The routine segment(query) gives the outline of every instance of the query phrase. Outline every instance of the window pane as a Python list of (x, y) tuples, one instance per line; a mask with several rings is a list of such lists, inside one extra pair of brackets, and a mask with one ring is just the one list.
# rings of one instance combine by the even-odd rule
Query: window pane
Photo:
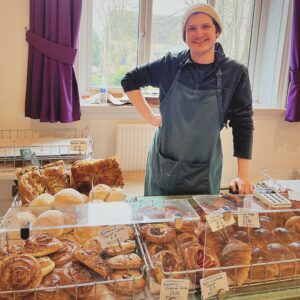
[(248, 65), (249, 54), (251, 35), (253, 15), (254, 4), (255, 0), (217, 0), (216, 3), (216, 9), (220, 16), (221, 22), (222, 20), (223, 29), (222, 33), (219, 39), (223, 47), (226, 56), (239, 61), (246, 65)]
[(139, 9), (139, 0), (93, 0), (93, 41), (92, 64), (92, 86), (98, 86), (104, 83), (109, 86), (119, 86), (121, 79), (126, 72), (134, 68), (137, 62), (138, 23)]

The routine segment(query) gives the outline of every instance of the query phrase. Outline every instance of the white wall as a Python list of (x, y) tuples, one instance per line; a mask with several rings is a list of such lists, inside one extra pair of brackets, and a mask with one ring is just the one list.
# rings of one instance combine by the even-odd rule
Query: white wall
[[(27, 44), (25, 40), (25, 28), (29, 23), (29, 0), (0, 0), (0, 35), (1, 39), (0, 58), (0, 89), (1, 93), (0, 100), (1, 105), (0, 118), (0, 129), (9, 128), (22, 128), (57, 127), (61, 128), (66, 126), (71, 127), (78, 127), (82, 128), (88, 126), (95, 144), (94, 153), (94, 157), (106, 157), (115, 154), (116, 127), (114, 126), (121, 120), (128, 119), (129, 114), (120, 114), (116, 117), (111, 117), (111, 114), (91, 112), (83, 111), (82, 120), (69, 125), (61, 124), (42, 124), (35, 120), (30, 120), (24, 117), (24, 111), (27, 65)], [(254, 118), (255, 124), (253, 157), (252, 170), (252, 178), (254, 182), (260, 179), (260, 171), (262, 167), (271, 168), (300, 168), (300, 123), (289, 123), (284, 121), (284, 112), (275, 110), (256, 110)], [(138, 115), (132, 118), (139, 120)]]

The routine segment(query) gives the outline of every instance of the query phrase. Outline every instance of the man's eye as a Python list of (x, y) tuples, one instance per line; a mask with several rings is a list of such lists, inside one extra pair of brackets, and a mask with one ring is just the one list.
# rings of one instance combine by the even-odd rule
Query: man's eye
[(188, 29), (189, 33), (190, 32), (195, 30), (195, 28), (193, 27), (189, 28)]

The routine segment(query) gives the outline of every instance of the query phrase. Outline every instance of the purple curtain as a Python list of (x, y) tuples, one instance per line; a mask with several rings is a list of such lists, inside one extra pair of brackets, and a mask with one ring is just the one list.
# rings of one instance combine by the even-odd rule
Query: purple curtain
[(290, 83), (288, 95), (288, 100), (287, 104), (285, 120), (292, 122), (300, 122), (300, 0), (293, 0), (293, 16), (292, 23), (291, 46), (291, 50), (290, 73)]
[(78, 37), (82, 4), (82, 0), (30, 0), (30, 28), (26, 35), (26, 39), (29, 44), (26, 97), (25, 106), (25, 116), (34, 119), (40, 119), (41, 122), (72, 122), (80, 119), (80, 102), (78, 88), (73, 66), (76, 57)]

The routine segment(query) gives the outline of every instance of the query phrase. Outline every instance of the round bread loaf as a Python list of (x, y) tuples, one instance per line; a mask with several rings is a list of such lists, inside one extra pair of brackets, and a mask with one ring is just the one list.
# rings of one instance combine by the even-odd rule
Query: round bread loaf
[(43, 193), (36, 197), (29, 203), (29, 207), (32, 207), (31, 210), (34, 214), (38, 216), (39, 215), (45, 211), (53, 208), (53, 204), (54, 198), (51, 194), (45, 193)]
[(105, 184), (99, 184), (95, 186), (94, 186), (90, 192), (89, 195), (89, 199), (92, 200), (104, 200), (107, 198), (111, 191), (111, 187)]
[[(33, 222), (32, 227), (40, 227), (63, 226), (64, 224), (64, 217), (63, 213), (57, 210), (48, 210), (44, 212)], [(54, 237), (58, 237), (62, 235), (63, 233), (63, 228), (54, 228), (52, 229), (45, 229), (35, 230), (33, 229), (34, 233), (47, 233)]]
[(125, 197), (125, 193), (124, 189), (120, 188), (112, 188), (109, 194), (105, 200), (107, 202), (123, 201)]
[(54, 208), (56, 208), (59, 206), (74, 205), (78, 205), (83, 204), (87, 202), (87, 197), (76, 190), (71, 188), (67, 188), (60, 191), (54, 195)]

